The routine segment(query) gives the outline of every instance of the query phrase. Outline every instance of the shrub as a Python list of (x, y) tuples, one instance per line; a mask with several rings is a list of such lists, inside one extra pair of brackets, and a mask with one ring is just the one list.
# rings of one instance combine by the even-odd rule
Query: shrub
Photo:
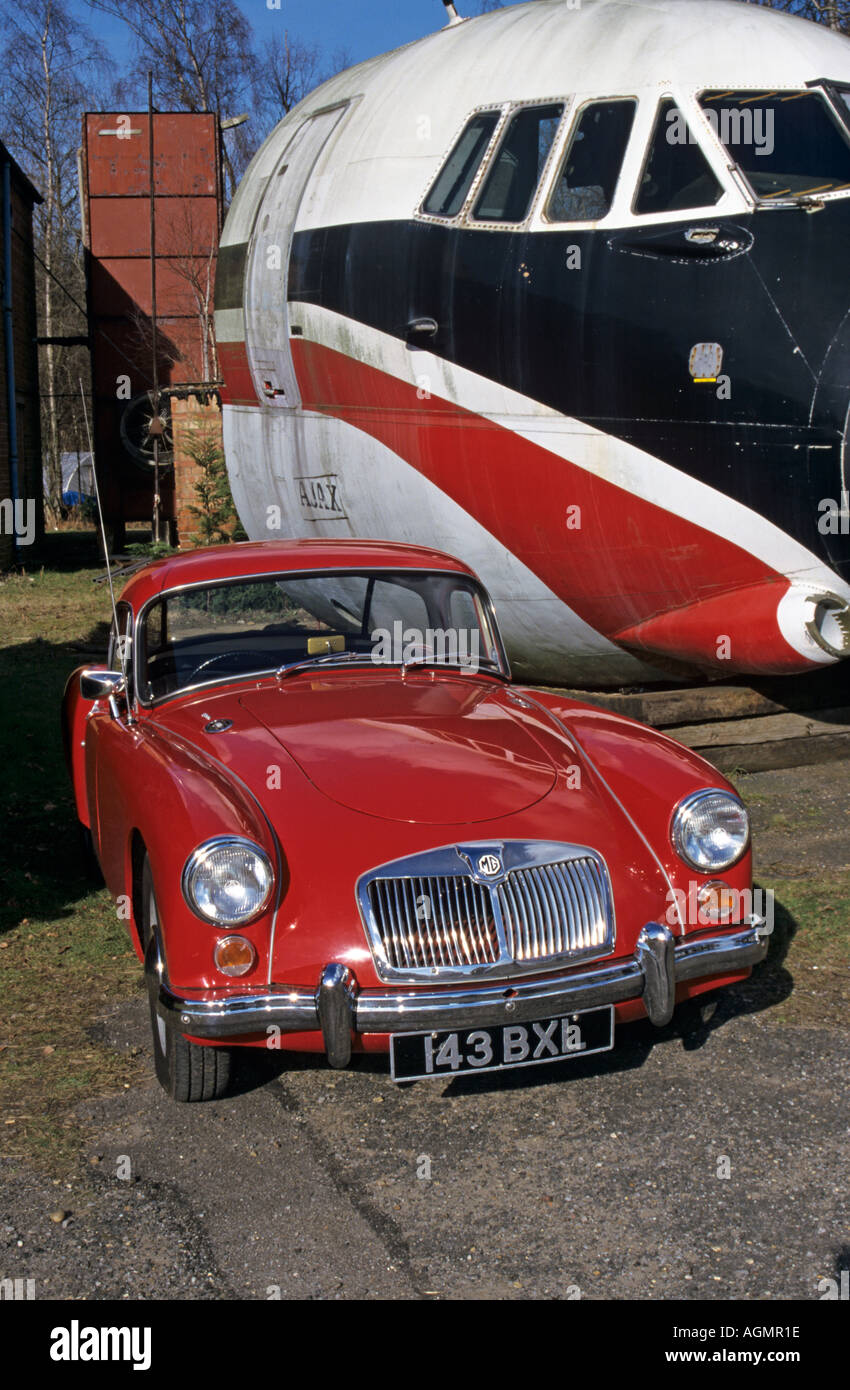
[(185, 451), (200, 471), (194, 487), (198, 505), (190, 505), (188, 509), (196, 518), (198, 529), (190, 539), (201, 546), (247, 539), (246, 534), (239, 521), (229, 484), (223, 449), (209, 432), (200, 432), (185, 444)]

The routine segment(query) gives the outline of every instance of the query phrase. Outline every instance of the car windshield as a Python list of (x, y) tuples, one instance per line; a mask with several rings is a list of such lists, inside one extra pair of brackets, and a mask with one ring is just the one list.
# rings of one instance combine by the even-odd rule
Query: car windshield
[(850, 141), (822, 95), (811, 91), (726, 91), (704, 92), (699, 102), (722, 143), (741, 169), (759, 200), (778, 201), (850, 191)]
[(295, 672), (295, 668), (322, 671), (358, 663), (370, 666), (447, 665), (473, 672), (483, 670), (508, 678), (507, 664), (486, 593), (476, 581), (460, 573), (376, 570), (310, 574), (299, 573), (237, 580), (167, 592), (147, 608), (139, 631), (139, 693), (144, 701), (156, 700), (193, 687), (249, 675)]

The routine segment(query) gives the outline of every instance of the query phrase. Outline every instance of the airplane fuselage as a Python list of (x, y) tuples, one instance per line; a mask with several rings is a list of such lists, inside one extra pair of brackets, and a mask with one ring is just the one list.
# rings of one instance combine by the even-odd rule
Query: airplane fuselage
[(680, 0), (660, 4), (535, 0), (446, 30), (331, 80), (288, 115), (255, 157), (228, 215), (219, 259), (216, 328), (225, 380), (225, 446), (234, 497), (249, 535), (370, 535), (441, 546), (472, 564), (492, 591), (515, 671), (525, 679), (606, 684), (673, 673), (794, 672), (832, 663), (850, 652), (850, 548), (846, 446), (850, 383), (850, 42), (815, 25), (750, 6)]

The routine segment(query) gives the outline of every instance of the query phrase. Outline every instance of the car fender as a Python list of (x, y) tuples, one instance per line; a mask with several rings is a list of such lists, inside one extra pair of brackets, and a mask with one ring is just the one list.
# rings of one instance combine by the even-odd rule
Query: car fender
[(721, 875), (702, 873), (683, 862), (674, 850), (671, 838), (672, 817), (679, 802), (691, 793), (711, 786), (740, 796), (735, 787), (705, 759), (662, 732), (624, 716), (536, 689), (525, 693), (551, 714), (570, 734), (618, 804), (656, 856), (675, 891), (688, 895), (691, 883), (699, 886), (718, 876), (742, 893), (752, 888), (752, 856), (749, 847), (738, 863)]
[(233, 834), (255, 842), (270, 858), (275, 874), (275, 890), (268, 908), (255, 920), (237, 929), (254, 943), (258, 960), (253, 970), (238, 980), (241, 988), (266, 981), (273, 919), (281, 893), (284, 868), (277, 837), (256, 798), (237, 776), (179, 736), (145, 721), (130, 725), (122, 719), (104, 720), (98, 728), (97, 769), (98, 807), (98, 850), (108, 889), (125, 907), (129, 899), (136, 949), (140, 952), (139, 894), (140, 858), (146, 852), (151, 863), (163, 951), (169, 980), (180, 987), (227, 988), (232, 982), (215, 970), (212, 955), (216, 940), (237, 928), (219, 928), (200, 919), (187, 904), (182, 891), (182, 873), (189, 855), (202, 843), (215, 836)]

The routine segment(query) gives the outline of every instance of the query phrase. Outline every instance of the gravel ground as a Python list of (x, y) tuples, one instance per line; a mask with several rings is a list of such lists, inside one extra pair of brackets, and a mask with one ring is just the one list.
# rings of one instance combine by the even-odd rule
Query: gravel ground
[[(120, 1094), (87, 1102), (78, 1113), (88, 1140), (77, 1171), (68, 1181), (5, 1164), (0, 1222), (0, 1277), (35, 1279), (37, 1298), (352, 1298), (818, 1299), (818, 1281), (850, 1266), (847, 1085), (850, 1036), (843, 1028), (781, 1026), (771, 1021), (772, 1005), (795, 987), (776, 941), (769, 989), (755, 981), (723, 994), (710, 1022), (692, 1013), (659, 1033), (644, 1023), (620, 1029), (615, 1052), (550, 1068), (394, 1087), (381, 1060), (361, 1059), (346, 1073), (334, 1073), (315, 1060), (252, 1053), (241, 1066), (232, 1098), (206, 1106), (175, 1107), (148, 1077)], [(799, 875), (847, 866), (850, 762), (827, 767), (756, 774), (740, 781), (754, 805), (759, 874)], [(117, 1050), (142, 1047), (149, 1062), (146, 1007), (142, 997), (115, 1006), (95, 1032)]]
[(850, 760), (839, 760), (833, 763), (747, 774), (734, 779), (750, 810), (753, 832), (755, 877), (769, 878), (775, 875), (790, 877), (813, 875), (820, 870), (847, 869), (850, 865)]

